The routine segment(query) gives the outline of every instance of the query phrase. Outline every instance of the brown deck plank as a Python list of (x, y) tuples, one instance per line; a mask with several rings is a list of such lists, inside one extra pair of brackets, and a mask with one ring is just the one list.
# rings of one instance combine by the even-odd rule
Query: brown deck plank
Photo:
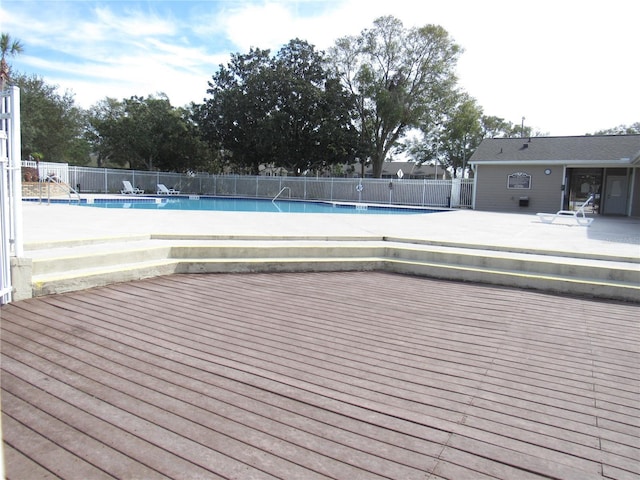
[[(215, 387), (215, 397), (221, 399), (231, 405), (242, 404), (244, 408), (248, 408), (247, 401), (251, 398), (256, 398), (269, 405), (260, 404), (256, 407), (251, 405), (254, 409), (262, 407), (262, 411), (267, 407), (268, 412), (261, 414), (277, 417), (278, 412), (271, 408), (275, 406), (281, 407), (286, 404), (288, 411), (279, 414), (288, 421), (292, 421), (291, 410), (301, 410), (304, 414), (309, 415), (309, 408), (300, 408), (299, 403), (280, 397), (269, 395), (262, 389), (256, 389), (250, 392), (238, 388), (237, 382), (218, 377), (214, 378), (203, 376), (202, 371), (183, 365), (177, 365), (163, 360), (161, 356), (152, 359), (146, 357), (144, 362), (138, 361), (131, 349), (126, 349), (126, 356), (114, 350), (102, 349), (97, 342), (93, 348), (95, 352), (100, 352), (104, 357), (114, 362), (125, 363), (138, 371), (172, 381), (177, 385), (182, 384), (193, 390), (211, 395), (211, 387)], [(322, 417), (322, 422), (328, 422), (328, 412), (322, 408), (312, 412), (317, 416)], [(335, 416), (334, 423), (343, 427), (350, 418), (343, 416)], [(380, 433), (374, 431), (368, 435), (383, 438), (393, 434), (390, 430), (386, 430)], [(424, 444), (413, 447), (416, 452), (425, 449)], [(308, 416), (302, 421), (308, 426), (310, 417)], [(103, 338), (97, 335), (94, 339), (98, 341)], [(400, 442), (401, 438), (396, 437), (394, 442)], [(359, 429), (363, 430), (362, 426), (358, 424)], [(118, 343), (110, 346), (117, 347)], [(359, 439), (360, 444), (363, 439)]]
[[(174, 387), (158, 379), (152, 384), (147, 384), (147, 391), (136, 399), (135, 391), (143, 384), (145, 378), (139, 378), (131, 371), (120, 367), (113, 375), (105, 371), (94, 371), (86, 366), (74, 365), (73, 371), (88, 376), (101, 377), (101, 384), (131, 396), (125, 400), (129, 409), (136, 400), (147, 404), (135, 411), (138, 416), (147, 415), (151, 419), (150, 412), (154, 406), (165, 411), (165, 417), (171, 417), (174, 411), (189, 412), (182, 415), (181, 421), (192, 422), (189, 432), (192, 438), (206, 438), (219, 445), (226, 442), (225, 454), (246, 462), (242, 452), (248, 448), (246, 444), (260, 447), (264, 451), (270, 451), (288, 457), (290, 461), (320, 470), (325, 475), (332, 476), (337, 475), (358, 478), (358, 472), (349, 472), (344, 464), (348, 460), (363, 470), (374, 466), (376, 471), (384, 472), (386, 468), (384, 459), (362, 455), (361, 452), (328, 441), (321, 437), (304, 435), (266, 417), (255, 418), (253, 424), (247, 411), (234, 418), (228, 413), (224, 416), (217, 415), (210, 401), (197, 403), (199, 396), (182, 394)], [(296, 473), (294, 468), (280, 464), (275, 460), (271, 460), (278, 471), (291, 470), (292, 475), (312, 478), (312, 473), (304, 471)], [(393, 468), (393, 472), (400, 473), (405, 478), (413, 478), (421, 474), (396, 464)], [(108, 392), (98, 392), (103, 399), (108, 396), (110, 403), (124, 408), (115, 395), (110, 397)], [(291, 442), (285, 442), (280, 439), (284, 435), (295, 439), (308, 449), (297, 447)], [(167, 428), (174, 430), (185, 427), (173, 422)], [(331, 468), (334, 458), (344, 461)], [(214, 437), (219, 434), (227, 437), (215, 441)], [(158, 425), (162, 422), (156, 417), (152, 421)], [(211, 432), (197, 431), (208, 427)], [(88, 362), (89, 358), (84, 357), (82, 362)], [(231, 451), (233, 445), (238, 446)], [(241, 424), (240, 420), (249, 426)], [(370, 474), (371, 479), (376, 475)]]
[[(566, 430), (562, 430), (562, 431), (566, 437), (566, 435), (572, 436), (577, 438), (578, 436), (577, 434), (573, 434), (573, 432), (565, 429)], [(540, 431), (540, 429), (539, 428), (535, 428), (534, 424), (529, 430), (536, 431), (536, 430)], [(513, 417), (514, 421), (518, 421), (518, 417)], [(597, 443), (597, 441), (593, 439), (592, 444), (595, 443), (593, 442)], [(555, 429), (556, 431), (560, 431), (560, 429)], [(522, 428), (522, 425), (519, 425), (520, 428)], [(504, 419), (503, 422), (497, 422), (500, 423), (504, 423)], [(470, 413), (466, 414), (470, 416)], [(522, 423), (521, 421), (520, 424)]]
[(12, 466), (11, 473), (11, 478), (7, 477), (7, 480), (25, 479), (34, 480), (52, 480), (60, 478), (52, 472), (45, 469), (38, 463), (23, 454), (5, 442), (3, 446), (4, 462)]
[[(63, 422), (70, 444), (83, 463), (105, 466), (106, 459), (126, 455), (123, 470), (148, 469), (158, 475), (181, 477), (149, 452), (165, 452), (164, 458), (177, 458), (182, 473), (244, 478), (469, 478), (603, 478), (603, 469), (622, 477), (636, 475), (638, 409), (632, 404), (638, 387), (636, 332), (638, 306), (374, 272), (350, 273), (207, 275), (177, 275), (19, 302), (3, 307), (3, 404), (21, 405), (25, 420), (41, 418), (41, 443), (63, 433), (54, 426)], [(16, 470), (46, 462), (15, 448), (8, 437)], [(101, 428), (123, 441), (109, 441)], [(617, 333), (627, 335), (623, 342), (615, 342)], [(606, 328), (596, 328), (607, 317)]]
[[(306, 416), (298, 420), (289, 412), (277, 411), (283, 409), (269, 408), (261, 404), (248, 406), (248, 399), (239, 395), (219, 395), (223, 392), (216, 391), (215, 395), (216, 399), (222, 397), (224, 400), (214, 402), (213, 394), (207, 392), (207, 384), (198, 388), (192, 377), (185, 380), (184, 375), (177, 375), (167, 370), (159, 372), (155, 366), (151, 367), (113, 352), (94, 345), (92, 351), (97, 354), (92, 364), (104, 368), (114, 365), (108, 371), (120, 377), (164, 392), (170, 392), (173, 396), (182, 398), (197, 406), (203, 394), (208, 394), (208, 401), (200, 407), (211, 409), (215, 402), (215, 411), (224, 412), (225, 417), (249, 425), (253, 428), (274, 434), (282, 434), (283, 426), (270, 420), (275, 419), (280, 422), (289, 424), (301, 431), (313, 431), (310, 418)], [(416, 446), (410, 455), (403, 449), (398, 449), (394, 444), (375, 442), (372, 438), (350, 435), (344, 431), (344, 417), (339, 420), (343, 432), (333, 440), (343, 445), (360, 446), (367, 441), (367, 450), (390, 457), (397, 456), (408, 465), (414, 464), (422, 469), (426, 466), (420, 461), (421, 455), (416, 454), (424, 449), (424, 445)], [(315, 443), (322, 440), (322, 436), (316, 435)], [(240, 433), (237, 438), (245, 438), (249, 435)], [(319, 434), (326, 436), (326, 431), (318, 429)], [(92, 361), (83, 354), (83, 361), (88, 362)], [(250, 410), (254, 410), (260, 415), (252, 415)], [(386, 432), (383, 437), (388, 437), (391, 432)], [(406, 471), (407, 479), (411, 476)], [(242, 405), (242, 409), (234, 405)], [(122, 368), (126, 364), (128, 369)], [(50, 335), (55, 333), (49, 330)], [(278, 403), (283, 403), (281, 398)], [(357, 452), (350, 455), (356, 456)], [(317, 443), (315, 447), (319, 450)], [(108, 360), (108, 364), (103, 361)]]
[[(115, 477), (87, 462), (81, 457), (69, 451), (63, 446), (57, 444), (53, 441), (33, 430), (30, 426), (16, 420), (9, 415), (3, 415), (2, 421), (3, 431), (3, 441), (29, 459), (29, 464), (35, 462), (40, 466), (33, 474), (40, 475), (45, 470), (51, 471), (55, 476), (62, 478), (74, 478), (111, 479)], [(30, 472), (25, 470), (25, 464), (19, 465), (14, 472), (12, 464), (7, 464), (5, 473), (8, 478), (18, 478), (19, 472), (25, 480), (31, 478)], [(37, 412), (33, 412), (36, 417), (31, 419), (30, 423), (36, 423), (38, 418)]]
[[(142, 469), (152, 464), (153, 469), (169, 478), (175, 478), (180, 476), (181, 472), (188, 471), (213, 478), (212, 474), (204, 469), (200, 470), (194, 465), (177, 456), (173, 455), (167, 451), (159, 448), (137, 436), (121, 429), (49, 394), (16, 377), (5, 372), (3, 379), (3, 391), (9, 391), (22, 398), (27, 400), (35, 407), (69, 425), (77, 429), (81, 429), (85, 434), (105, 444), (127, 456), (133, 461), (138, 462), (141, 466), (134, 465), (124, 477), (130, 476), (134, 472)], [(138, 478), (146, 478), (152, 476), (146, 474)]]
[(152, 479), (169, 478), (150, 468), (133, 460), (129, 456), (115, 450), (83, 432), (79, 431), (66, 423), (40, 409), (33, 409), (30, 404), (34, 401), (33, 397), (41, 394), (37, 391), (32, 391), (28, 399), (22, 399), (12, 395), (5, 389), (4, 393), (7, 397), (6, 406), (6, 414), (23, 424), (31, 424), (38, 434), (49, 439), (57, 445), (64, 445), (64, 448), (77, 457), (81, 458), (104, 471), (119, 478), (127, 477)]
[[(260, 439), (257, 430), (246, 429), (233, 435), (228, 431), (238, 426), (229, 422), (224, 424), (212, 414), (200, 411), (193, 405), (181, 405), (174, 397), (166, 396), (165, 404), (155, 398), (163, 395), (146, 388), (132, 388), (142, 392), (137, 396), (133, 395), (128, 387), (136, 386), (125, 377), (110, 374), (104, 370), (91, 367), (85, 360), (77, 361), (70, 357), (58, 355), (54, 364), (36, 356), (22, 354), (23, 360), (31, 366), (37, 366), (38, 370), (61, 382), (65, 382), (71, 387), (92, 397), (102, 399), (110, 405), (133, 416), (132, 422), (140, 419), (151, 426), (150, 430), (159, 430), (148, 434), (150, 439), (152, 435), (175, 435), (182, 439), (189, 438), (189, 447), (204, 457), (216, 457), (215, 461), (218, 465), (224, 461), (224, 456), (249, 465), (257, 461), (254, 457), (270, 457), (269, 450), (276, 449), (277, 439), (273, 437), (267, 441)], [(285, 463), (276, 458), (259, 458), (260, 463), (269, 465), (278, 472), (288, 471), (290, 475), (313, 478), (313, 473), (302, 469), (298, 469), (296, 464)], [(247, 441), (260, 445), (264, 448), (256, 452), (251, 452), (247, 444), (238, 439), (245, 437)], [(44, 345), (39, 344), (38, 349), (43, 357), (49, 357), (56, 354), (52, 348), (49, 352)], [(313, 457), (313, 452), (305, 452), (309, 457)], [(184, 412), (180, 417), (173, 411)], [(217, 429), (210, 424), (220, 423)], [(23, 353), (30, 347), (26, 343)], [(229, 463), (234, 471), (234, 463)]]

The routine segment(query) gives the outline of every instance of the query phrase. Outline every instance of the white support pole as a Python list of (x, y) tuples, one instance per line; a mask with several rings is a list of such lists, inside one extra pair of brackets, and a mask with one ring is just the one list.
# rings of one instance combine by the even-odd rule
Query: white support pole
[(9, 161), (12, 179), (11, 192), (12, 199), (10, 201), (13, 213), (13, 239), (14, 255), (17, 257), (23, 257), (23, 222), (22, 199), (21, 150), (21, 138), (20, 97), (20, 89), (16, 86), (10, 86), (10, 97), (11, 113), (10, 130)]
[[(0, 305), (11, 302), (12, 298), (12, 287), (10, 265), (10, 219), (9, 184), (9, 179), (10, 173), (7, 155), (7, 146), (8, 138), (7, 133), (4, 128), (0, 132), (0, 226), (3, 228), (0, 232)], [(5, 102), (5, 98), (0, 98), (4, 107)], [(9, 123), (3, 119), (4, 124)]]

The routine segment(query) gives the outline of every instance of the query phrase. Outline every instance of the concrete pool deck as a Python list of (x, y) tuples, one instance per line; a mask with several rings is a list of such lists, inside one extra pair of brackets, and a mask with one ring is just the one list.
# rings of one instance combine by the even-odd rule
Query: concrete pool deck
[[(291, 257), (310, 271), (316, 264), (320, 270), (387, 269), (387, 262), (401, 257), (402, 267), (395, 265), (393, 271), (454, 279), (483, 282), (491, 271), (478, 269), (492, 267), (501, 272), (518, 270), (531, 277), (532, 271), (536, 278), (514, 286), (544, 288), (544, 284), (570, 284), (575, 276), (596, 279), (601, 283), (587, 290), (549, 288), (558, 292), (593, 295), (626, 300), (640, 298), (640, 219), (597, 217), (590, 227), (582, 226), (568, 218), (552, 224), (542, 223), (534, 214), (512, 214), (459, 210), (410, 215), (316, 214), (163, 210), (112, 209), (52, 203), (23, 202), (23, 239), (26, 257), (42, 263), (46, 257), (55, 257), (59, 265), (57, 275), (68, 276), (64, 266), (67, 258), (80, 255), (106, 255), (104, 249), (109, 243), (113, 251), (131, 248), (131, 257), (139, 262), (144, 250), (151, 251), (161, 243), (164, 247), (188, 240), (218, 246), (206, 254), (208, 264), (171, 270), (167, 265), (176, 265), (187, 257), (169, 261), (170, 253), (162, 257), (159, 269), (136, 275), (130, 267), (131, 275), (89, 284), (85, 287), (158, 275), (184, 272), (257, 271), (247, 263), (264, 261), (258, 271), (283, 271), (292, 266)], [(473, 270), (458, 271), (455, 277), (434, 273), (454, 258), (466, 256), (473, 261)], [(612, 280), (624, 282), (625, 288), (633, 290), (631, 295), (607, 295), (605, 282)], [(218, 270), (210, 266), (220, 257), (233, 257), (238, 260), (245, 255), (244, 263)], [(258, 248), (265, 245), (277, 246), (280, 263), (264, 260)], [(579, 268), (599, 270), (597, 275), (574, 273), (576, 261), (581, 263)], [(34, 295), (66, 291), (34, 287)], [(417, 257), (415, 251), (431, 248), (429, 259)], [(549, 264), (531, 271), (525, 266), (528, 262)], [(34, 283), (50, 281), (52, 273), (37, 281), (34, 265)], [(344, 249), (345, 245), (357, 254), (357, 262)], [(245, 254), (240, 246), (254, 248), (253, 253)], [(411, 258), (404, 256), (406, 248), (414, 248)], [(569, 265), (569, 273), (559, 271), (560, 265)], [(508, 277), (495, 283), (511, 285)], [(609, 270), (623, 272), (620, 276), (609, 274)], [(505, 263), (507, 256), (518, 268)], [(221, 241), (229, 250), (219, 251)], [(421, 261), (420, 268), (408, 268), (408, 263), (414, 266)], [(76, 282), (71, 289), (84, 288)]]
[(542, 223), (534, 214), (513, 214), (459, 210), (413, 215), (306, 214), (160, 210), (112, 209), (82, 207), (72, 205), (23, 202), (24, 236), (25, 245), (60, 241), (147, 234), (235, 236), (298, 237), (398, 237), (425, 241), (532, 251), (556, 252), (634, 258), (640, 261), (640, 218), (599, 217), (588, 227), (578, 225), (569, 219), (553, 224)]

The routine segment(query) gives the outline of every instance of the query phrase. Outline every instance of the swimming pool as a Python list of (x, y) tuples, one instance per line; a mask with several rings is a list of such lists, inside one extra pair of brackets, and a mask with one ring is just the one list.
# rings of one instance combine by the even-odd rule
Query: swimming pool
[(156, 197), (111, 199), (84, 199), (81, 204), (83, 206), (103, 208), (165, 210), (228, 211), (238, 212), (309, 213), (371, 214), (418, 214), (433, 213), (441, 210), (436, 210), (417, 207), (380, 206), (376, 205), (284, 200), (275, 201), (259, 199), (191, 196), (187, 197), (160, 198)]

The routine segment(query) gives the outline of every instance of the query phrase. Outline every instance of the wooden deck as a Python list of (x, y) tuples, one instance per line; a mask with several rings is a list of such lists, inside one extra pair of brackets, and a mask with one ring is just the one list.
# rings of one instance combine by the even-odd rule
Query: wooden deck
[(17, 302), (2, 307), (2, 418), (6, 473), (8, 479), (151, 479), (270, 478), (293, 479), (534, 479), (640, 478), (640, 306), (374, 272), (348, 273), (178, 275)]

